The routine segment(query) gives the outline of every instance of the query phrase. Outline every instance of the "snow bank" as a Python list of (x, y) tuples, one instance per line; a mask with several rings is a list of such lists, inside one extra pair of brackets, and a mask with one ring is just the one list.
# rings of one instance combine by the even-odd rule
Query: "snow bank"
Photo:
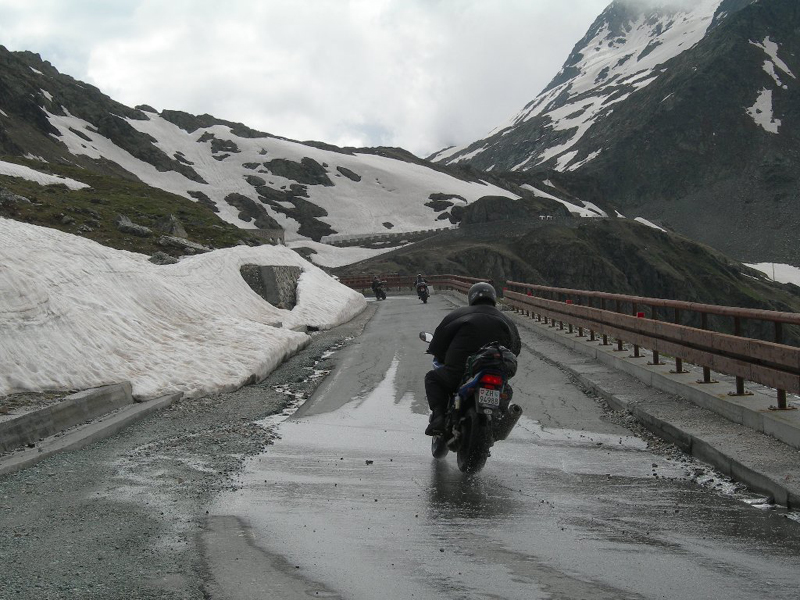
[[(307, 341), (308, 335), (291, 329), (308, 325), (327, 329), (351, 319), (367, 305), (361, 295), (343, 286), (287, 248), (280, 246), (238, 247), (185, 258), (175, 265), (156, 266), (143, 255), (111, 249), (85, 239), (53, 230), (0, 218), (0, 395), (21, 391), (84, 389), (122, 380), (131, 380), (135, 396), (146, 399), (182, 390), (189, 397), (238, 388), (254, 375), (260, 380)], [(303, 270), (297, 286), (297, 305), (290, 311), (275, 308), (254, 292), (240, 276), (239, 268), (245, 264), (298, 266)]]
[(764, 273), (775, 281), (782, 283), (791, 283), (800, 287), (800, 268), (792, 265), (775, 263), (759, 263), (746, 265)]
[(65, 185), (70, 189), (75, 190), (90, 187), (86, 184), (69, 178), (47, 174), (37, 171), (26, 166), (0, 161), (0, 175), (4, 175), (33, 181), (43, 185), (60, 184)]

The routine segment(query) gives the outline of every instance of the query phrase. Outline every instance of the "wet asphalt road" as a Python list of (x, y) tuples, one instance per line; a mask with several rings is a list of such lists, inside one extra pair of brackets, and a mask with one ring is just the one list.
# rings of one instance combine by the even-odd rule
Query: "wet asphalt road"
[(334, 356), (336, 367), (310, 399), (289, 419), (279, 424), (280, 440), (249, 461), (234, 490), (219, 495), (212, 505), (203, 536), (210, 598), (389, 598), (618, 599), (627, 598), (710, 599), (797, 598), (800, 587), (800, 524), (777, 512), (747, 504), (747, 495), (733, 493), (700, 464), (685, 458), (653, 452), (559, 369), (529, 353), (538, 343), (534, 333), (521, 329), (524, 346), (514, 383), (515, 399), (526, 412), (509, 439), (496, 445), (482, 473), (469, 477), (458, 472), (453, 455), (439, 462), (430, 457), (430, 438), (423, 435), (428, 415), (421, 378), (430, 365), (417, 332), (432, 329), (453, 305), (445, 296), (434, 295), (426, 306), (412, 296), (389, 296), (361, 335)]

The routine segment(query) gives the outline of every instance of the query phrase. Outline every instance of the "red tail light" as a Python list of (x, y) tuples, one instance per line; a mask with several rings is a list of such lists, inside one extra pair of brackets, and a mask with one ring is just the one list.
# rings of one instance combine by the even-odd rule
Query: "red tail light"
[(503, 379), (501, 376), (493, 374), (485, 374), (480, 378), (480, 383), (483, 384), (495, 386), (501, 386), (503, 383)]

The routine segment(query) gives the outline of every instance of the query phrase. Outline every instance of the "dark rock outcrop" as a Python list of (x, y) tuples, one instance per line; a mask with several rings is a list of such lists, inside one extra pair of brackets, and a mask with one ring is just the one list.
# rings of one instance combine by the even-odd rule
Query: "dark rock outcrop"
[(132, 222), (131, 219), (124, 215), (120, 214), (115, 221), (116, 226), (119, 231), (141, 237), (148, 237), (152, 235), (152, 230), (146, 226), (138, 225)]
[(326, 169), (314, 160), (307, 157), (302, 159), (300, 163), (286, 159), (275, 159), (263, 164), (273, 175), (284, 177), (302, 184), (309, 185), (317, 185), (332, 186), (334, 185), (328, 176)]

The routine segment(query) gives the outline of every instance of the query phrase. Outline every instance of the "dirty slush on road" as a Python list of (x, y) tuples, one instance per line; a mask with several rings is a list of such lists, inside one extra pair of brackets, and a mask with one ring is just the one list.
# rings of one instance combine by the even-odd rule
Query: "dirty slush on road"
[(315, 333), (306, 348), (280, 366), (263, 382), (234, 391), (181, 401), (114, 436), (80, 451), (57, 455), (28, 469), (0, 479), (0, 599), (112, 598), (207, 599), (200, 535), (209, 501), (217, 492), (236, 488), (234, 477), (247, 458), (258, 454), (276, 439), (274, 428), (256, 424), (268, 416), (291, 412), (309, 396), (336, 364), (336, 351), (358, 336), (375, 311), (370, 306), (359, 317), (335, 330)]

